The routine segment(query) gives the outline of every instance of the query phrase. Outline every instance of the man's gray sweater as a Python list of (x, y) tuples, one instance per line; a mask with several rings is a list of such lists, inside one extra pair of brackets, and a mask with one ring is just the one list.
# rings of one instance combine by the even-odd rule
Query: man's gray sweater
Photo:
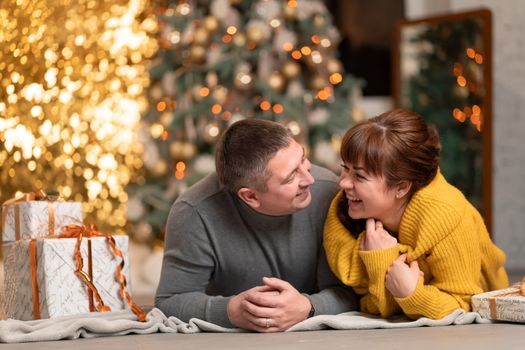
[(300, 292), (307, 295), (318, 314), (335, 314), (357, 309), (358, 304), (352, 291), (337, 280), (328, 267), (322, 244), (322, 231), (327, 210), (337, 190), (337, 178), (327, 170), (313, 165), (312, 171), (315, 181), (311, 188), (312, 202), (309, 207), (291, 215), (279, 216), (269, 216), (256, 212), (235, 195), (221, 187), (215, 174), (209, 175), (182, 194), (174, 204), (168, 218), (161, 278), (154, 303), (167, 315), (174, 316), (186, 322), (191, 318), (198, 318), (226, 327), (233, 327), (228, 318), (227, 305), (230, 297), (251, 288), (262, 284), (262, 277), (276, 277), (288, 282)]

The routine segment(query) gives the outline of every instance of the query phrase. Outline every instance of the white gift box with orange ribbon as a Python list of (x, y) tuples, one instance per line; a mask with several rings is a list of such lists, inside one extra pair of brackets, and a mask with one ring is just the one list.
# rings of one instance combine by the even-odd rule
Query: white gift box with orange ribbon
[(60, 227), (71, 224), (82, 225), (82, 204), (77, 202), (37, 200), (35, 201), (26, 201), (7, 204), (2, 207), (2, 239), (4, 244), (18, 240), (44, 237), (49, 235), (60, 234)]
[[(13, 242), (10, 250), (4, 261), (5, 273), (5, 297), (8, 317), (23, 320), (29, 320), (41, 318), (51, 318), (68, 315), (97, 311), (97, 301), (93, 297), (93, 292), (75, 271), (78, 267), (75, 256), (77, 244), (77, 238), (48, 237), (42, 239), (22, 240)], [(123, 275), (128, 284), (130, 280), (130, 271), (128, 255), (128, 235), (112, 235), (115, 245), (122, 257), (117, 256), (110, 248), (105, 237), (95, 237), (83, 238), (79, 249), (83, 262), (83, 271), (88, 275), (104, 304), (112, 310), (117, 310), (129, 308), (128, 303), (122, 298), (120, 290), (122, 284), (129, 296), (130, 285), (118, 280), (117, 266), (121, 265), (120, 280)]]
[(492, 291), (479, 294), (472, 296), (471, 301), (472, 307), (472, 311), (479, 313), (482, 317), (494, 320), (507, 321), (522, 323), (525, 323), (525, 276), (522, 282), (514, 285), (506, 289)]

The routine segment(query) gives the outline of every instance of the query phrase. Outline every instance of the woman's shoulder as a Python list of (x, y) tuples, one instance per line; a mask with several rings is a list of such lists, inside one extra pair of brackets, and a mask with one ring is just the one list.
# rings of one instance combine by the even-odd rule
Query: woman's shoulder
[(460, 223), (470, 205), (464, 195), (455, 187), (448, 183), (439, 172), (435, 179), (427, 186), (415, 193), (409, 202), (407, 206), (403, 217), (402, 224), (406, 230), (410, 231), (427, 232), (432, 235), (443, 236), (453, 231)]
[(459, 211), (463, 212), (468, 203), (468, 202), (463, 193), (457, 188), (449, 183), (439, 171), (431, 183), (414, 194), (413, 198), (410, 200), (415, 204), (423, 204), (432, 208), (443, 210)]

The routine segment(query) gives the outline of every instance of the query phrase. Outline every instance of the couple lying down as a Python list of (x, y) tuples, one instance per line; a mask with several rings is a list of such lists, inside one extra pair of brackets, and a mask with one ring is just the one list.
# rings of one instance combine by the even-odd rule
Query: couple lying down
[(476, 293), (508, 287), (508, 277), (503, 267), (505, 255), (491, 240), (481, 216), (458, 189), (448, 183), (439, 170), (440, 142), (436, 130), (426, 124), (421, 116), (411, 111), (397, 109), (354, 125), (344, 135), (340, 151), (342, 166), (339, 179), (328, 170), (311, 164), (302, 146), (293, 139), (290, 131), (278, 123), (253, 119), (236, 122), (225, 131), (216, 148), (216, 171), (184, 192), (173, 205), (167, 223), (161, 279), (156, 294), (155, 305), (167, 315), (186, 321), (197, 318), (225, 327), (236, 327), (259, 332), (283, 331), (312, 316), (357, 310), (385, 317), (402, 312), (410, 318), (440, 319), (457, 309), (470, 310), (470, 297)]

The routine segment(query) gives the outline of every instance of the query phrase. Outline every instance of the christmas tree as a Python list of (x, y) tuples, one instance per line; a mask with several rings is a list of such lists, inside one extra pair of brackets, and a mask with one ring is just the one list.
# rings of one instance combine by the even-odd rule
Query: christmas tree
[(162, 233), (167, 215), (172, 203), (181, 192), (214, 169), (214, 145), (224, 129), (233, 122), (245, 118), (262, 118), (278, 121), (288, 126), (296, 139), (304, 145), (309, 157), (316, 163), (333, 169), (337, 168), (340, 136), (351, 124), (357, 113), (352, 113), (351, 100), (360, 96), (359, 82), (343, 73), (342, 65), (337, 56), (338, 32), (333, 25), (331, 16), (322, 1), (288, 1), (266, 0), (253, 1), (229, 0), (170, 1), (157, 8), (159, 23), (158, 39), (160, 48), (150, 71), (152, 82), (148, 92), (150, 107), (143, 117), (142, 141), (145, 145), (144, 161), (145, 171), (135, 186), (129, 188), (128, 219), (136, 225), (132, 233), (138, 241), (149, 242), (163, 239)]
[(414, 26), (411, 32), (406, 31), (407, 39), (413, 46), (418, 48), (417, 54), (410, 56), (412, 69), (408, 75), (407, 86), (401, 98), (401, 105), (418, 112), (431, 124), (436, 126), (440, 134), (442, 146), (441, 169), (447, 180), (459, 188), (478, 209), (482, 210), (482, 185), (483, 177), (482, 140), (480, 136), (484, 123), (483, 100), (486, 94), (484, 82), (484, 60), (485, 50), (482, 33), (484, 24), (482, 18), (470, 18), (462, 20), (448, 20), (429, 25)]

